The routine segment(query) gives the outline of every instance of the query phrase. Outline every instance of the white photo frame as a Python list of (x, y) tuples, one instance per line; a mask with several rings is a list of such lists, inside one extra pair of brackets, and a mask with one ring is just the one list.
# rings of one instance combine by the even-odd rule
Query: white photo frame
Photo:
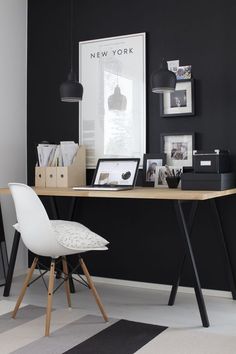
[(146, 149), (146, 46), (145, 44), (146, 36), (145, 32), (128, 35), (92, 40), (79, 42), (79, 80), (84, 88), (83, 100), (79, 104), (79, 143), (86, 146), (86, 162), (87, 168), (95, 168), (98, 158), (140, 158), (140, 167), (142, 167), (142, 159)]
[[(166, 166), (158, 166), (156, 170), (155, 180), (154, 187), (157, 188), (168, 188), (168, 184), (167, 183), (166, 178), (168, 175)], [(169, 170), (173, 172), (177, 175), (178, 173), (182, 173), (182, 168), (179, 168), (175, 166), (168, 166)]]
[(193, 167), (193, 151), (195, 148), (195, 134), (191, 132), (192, 133), (161, 133), (161, 152), (166, 154), (166, 164), (178, 168), (189, 167)]
[(195, 113), (194, 87), (194, 78), (189, 80), (181, 80), (177, 81), (175, 91), (170, 93), (171, 92), (163, 93), (160, 99), (160, 117), (168, 117), (189, 116), (193, 116)]

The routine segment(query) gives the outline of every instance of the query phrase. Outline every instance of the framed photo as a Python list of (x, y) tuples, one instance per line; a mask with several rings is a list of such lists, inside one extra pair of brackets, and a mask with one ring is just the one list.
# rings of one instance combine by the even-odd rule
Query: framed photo
[(193, 151), (195, 148), (195, 137), (194, 133), (168, 133), (166, 134), (161, 134), (161, 152), (166, 154), (166, 163), (167, 165), (179, 168), (183, 168), (184, 166), (189, 167), (193, 167)]
[(186, 65), (188, 66), (179, 66), (176, 72), (176, 76), (177, 80), (187, 80), (191, 79), (191, 65)]
[(146, 56), (145, 44), (146, 38), (145, 33), (137, 33), (135, 34), (92, 40), (79, 42), (79, 80), (82, 84), (84, 88), (83, 100), (79, 104), (79, 138), (80, 144), (86, 145), (86, 164), (88, 168), (95, 168), (98, 158), (140, 158), (140, 165), (142, 166), (143, 155), (146, 150)]
[[(168, 177), (168, 172), (166, 167), (164, 166), (158, 166), (157, 169), (155, 179), (154, 187), (157, 188), (168, 187), (166, 179), (167, 175)], [(168, 166), (168, 167), (171, 171), (173, 174), (177, 175), (182, 173), (182, 168), (177, 168), (174, 166)]]
[(177, 81), (175, 91), (170, 93), (165, 93), (160, 96), (160, 113), (161, 117), (166, 117), (189, 116), (193, 116), (195, 113), (194, 89), (194, 79), (189, 80), (185, 80)]
[(143, 185), (146, 186), (154, 186), (155, 180), (156, 178), (157, 168), (161, 166), (165, 165), (166, 161), (166, 155), (164, 154), (144, 154), (143, 161)]

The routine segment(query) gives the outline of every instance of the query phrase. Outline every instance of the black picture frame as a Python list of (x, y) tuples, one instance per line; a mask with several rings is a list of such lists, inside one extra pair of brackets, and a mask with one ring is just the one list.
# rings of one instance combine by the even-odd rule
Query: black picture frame
[(194, 116), (195, 114), (195, 94), (194, 89), (195, 83), (193, 78), (188, 80), (181, 80), (177, 81), (175, 91), (172, 93), (164, 93), (160, 95), (160, 117), (166, 117), (171, 118), (169, 117)]
[[(162, 163), (160, 164), (157, 162), (156, 166), (164, 166), (166, 163), (166, 155), (163, 153), (148, 153), (143, 155), (143, 185), (145, 186), (154, 187), (155, 181), (155, 165), (154, 167), (154, 171), (151, 165), (156, 160), (163, 160), (159, 163)], [(153, 176), (152, 177), (148, 177), (147, 175), (148, 173), (148, 169), (150, 169), (150, 174), (151, 172)]]
[(195, 132), (179, 132), (177, 133), (160, 133), (161, 153), (166, 154), (166, 164), (174, 167), (183, 168), (193, 168), (193, 151), (195, 148)]

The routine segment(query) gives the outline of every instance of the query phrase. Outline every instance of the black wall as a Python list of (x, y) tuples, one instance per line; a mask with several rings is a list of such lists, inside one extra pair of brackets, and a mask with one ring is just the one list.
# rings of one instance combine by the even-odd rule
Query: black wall
[[(199, 1), (189, 0), (162, 1), (158, 0), (139, 1), (135, 0), (83, 1), (77, 0), (75, 6), (75, 19), (74, 37), (76, 42), (84, 40), (143, 32), (147, 33), (147, 152), (158, 152), (160, 144), (160, 133), (192, 131), (196, 133), (196, 148), (203, 149), (221, 148), (230, 149), (232, 156), (232, 167), (236, 171), (236, 116), (235, 112), (236, 92), (235, 88), (236, 76), (235, 64), (236, 60), (236, 33), (235, 20), (236, 4), (234, 0)], [(168, 284), (172, 282), (179, 257), (182, 252), (182, 245), (171, 203), (167, 201), (156, 201), (81, 199), (78, 204), (76, 219), (82, 222), (111, 241), (109, 252), (93, 253), (90, 260), (91, 271), (94, 275), (117, 278)], [(55, 142), (62, 140), (78, 140), (78, 105), (61, 103), (59, 99), (59, 85), (66, 78), (69, 68), (69, 0), (29, 0), (28, 51), (28, 184), (34, 184), (34, 144), (44, 140)], [(196, 82), (196, 113), (195, 117), (175, 118), (159, 118), (159, 96), (151, 93), (149, 78), (152, 71), (158, 68), (162, 57), (173, 59), (180, 59), (182, 65), (191, 64)], [(193, 236), (193, 242), (203, 288), (228, 289), (227, 279), (225, 275), (223, 255), (214, 218), (207, 202), (202, 202), (197, 214)], [(222, 215), (224, 228), (233, 259), (233, 264), (236, 272), (236, 222), (235, 215), (236, 197), (228, 197), (218, 202)], [(192, 285), (188, 264), (182, 281), (182, 285)], [(65, 198), (59, 201), (66, 211), (69, 200)]]

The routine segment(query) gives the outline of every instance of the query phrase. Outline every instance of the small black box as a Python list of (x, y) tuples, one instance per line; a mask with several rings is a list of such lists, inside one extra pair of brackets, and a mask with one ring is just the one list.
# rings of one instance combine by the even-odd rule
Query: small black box
[(181, 189), (186, 190), (210, 190), (219, 191), (234, 188), (235, 186), (235, 174), (233, 173), (205, 173), (201, 174), (197, 173), (183, 173), (181, 177)]
[(216, 149), (210, 152), (207, 152), (196, 150), (193, 151), (193, 162), (194, 172), (197, 173), (225, 173), (230, 172), (230, 156), (228, 151), (225, 151)]

